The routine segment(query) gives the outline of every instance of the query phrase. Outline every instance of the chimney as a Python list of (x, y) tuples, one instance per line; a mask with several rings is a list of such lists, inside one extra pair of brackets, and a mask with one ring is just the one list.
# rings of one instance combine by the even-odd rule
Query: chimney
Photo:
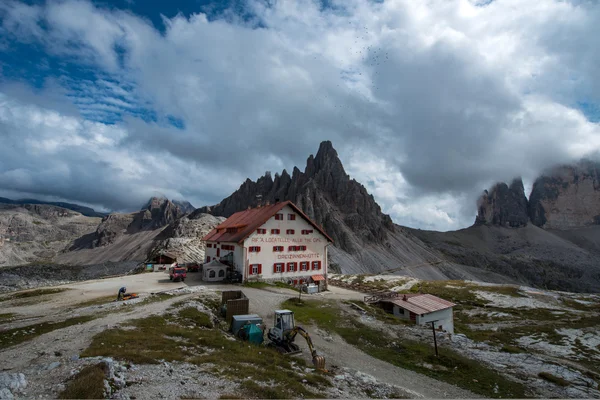
[(270, 201), (268, 199), (265, 204), (265, 206), (269, 206), (270, 205)]
[(407, 301), (407, 297), (406, 294), (404, 295), (402, 300), (405, 301)]
[(280, 201), (280, 199), (279, 198), (275, 198), (275, 203), (279, 203)]

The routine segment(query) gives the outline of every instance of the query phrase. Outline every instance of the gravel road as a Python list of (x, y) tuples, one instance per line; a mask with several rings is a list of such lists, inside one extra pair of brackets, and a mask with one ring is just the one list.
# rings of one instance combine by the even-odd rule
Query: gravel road
[[(164, 312), (172, 303), (197, 295), (197, 292), (169, 300), (137, 306), (132, 311), (112, 314), (83, 324), (54, 331), (0, 352), (0, 363), (4, 371), (24, 373), (30, 382), (27, 397), (52, 395), (49, 387), (64, 380), (68, 361), (87, 347), (95, 334), (129, 319), (143, 317)], [(17, 312), (22, 315), (33, 316), (47, 316), (39, 320), (48, 319), (56, 320), (60, 317), (67, 318), (76, 315), (66, 315), (64, 310), (74, 307), (79, 303), (103, 296), (115, 295), (120, 286), (126, 286), (128, 291), (143, 294), (188, 286), (204, 286), (198, 293), (242, 289), (250, 301), (250, 312), (258, 314), (271, 326), (273, 310), (280, 308), (280, 304), (288, 298), (298, 296), (297, 292), (281, 288), (259, 289), (219, 284), (207, 284), (199, 280), (199, 274), (189, 274), (185, 283), (173, 283), (168, 280), (168, 275), (161, 273), (153, 273), (97, 280), (65, 285), (69, 290), (53, 297), (51, 301), (44, 301), (22, 307), (8, 307), (6, 312)], [(402, 369), (372, 357), (348, 344), (340, 337), (333, 335), (332, 341), (324, 339), (316, 328), (308, 327), (318, 352), (326, 357), (328, 366), (336, 365), (340, 368), (347, 368), (371, 375), (380, 382), (400, 387), (411, 397), (442, 398), (471, 398), (476, 396), (469, 392), (411, 371)], [(364, 294), (331, 286), (330, 292), (316, 295), (303, 295), (303, 297), (319, 300), (333, 299), (340, 300), (361, 300)], [(310, 356), (303, 342), (299, 341), (300, 345), (305, 347), (302, 355), (310, 364)], [(47, 366), (56, 361), (61, 362), (60, 366), (48, 371)], [(2, 329), (9, 328), (8, 324), (3, 324)]]

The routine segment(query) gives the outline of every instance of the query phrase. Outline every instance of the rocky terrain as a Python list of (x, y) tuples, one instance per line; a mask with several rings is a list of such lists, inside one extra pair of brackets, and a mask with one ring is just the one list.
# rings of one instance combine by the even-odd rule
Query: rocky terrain
[[(218, 314), (220, 290), (232, 290), (231, 285), (204, 285), (194, 273), (185, 284), (170, 282), (162, 272), (68, 284), (54, 288), (0, 295), (3, 312), (0, 316), (0, 397), (5, 398), (158, 398), (479, 398), (599, 398), (599, 296), (539, 290), (521, 286), (482, 284), (460, 281), (426, 281), (404, 276), (368, 275), (331, 275), (330, 292), (304, 296), (301, 302), (290, 289), (273, 286), (239, 287), (250, 300), (250, 311), (259, 315), (270, 328), (273, 309), (290, 308), (296, 312), (296, 319), (310, 334), (318, 354), (325, 356), (327, 372), (318, 372), (311, 367), (310, 354), (303, 340), (296, 341), (304, 352), (296, 356), (282, 356), (267, 347), (249, 345), (227, 333), (227, 325)], [(394, 318), (380, 309), (362, 302), (366, 293), (389, 291), (404, 293), (425, 292), (441, 296), (457, 304), (454, 310), (455, 334), (436, 332), (440, 357), (434, 355), (431, 329)], [(113, 302), (115, 289), (122, 286), (137, 292), (141, 297), (126, 302)], [(363, 290), (362, 294), (339, 286)]]
[(204, 245), (200, 239), (222, 220), (209, 215), (198, 212), (187, 214), (185, 210), (189, 203), (181, 203), (184, 209), (168, 199), (155, 197), (151, 199), (143, 209), (137, 212), (126, 214), (111, 214), (102, 219), (96, 230), (75, 240), (69, 248), (55, 258), (56, 262), (67, 264), (96, 264), (108, 261), (112, 262), (129, 261), (145, 261), (156, 251), (167, 249), (178, 257), (180, 262), (202, 262), (204, 258)]
[(107, 213), (96, 212), (94, 209), (76, 204), (64, 202), (50, 202), (42, 201), (34, 199), (23, 199), (13, 200), (6, 198), (0, 197), (0, 204), (21, 205), (46, 205), (58, 207), (66, 209), (77, 212), (85, 216), (103, 218)]
[(482, 195), (478, 202), (478, 214), (473, 226), (459, 231), (442, 233), (429, 231), (411, 230), (413, 234), (441, 253), (445, 259), (456, 263), (475, 266), (495, 272), (520, 282), (545, 288), (589, 292), (600, 291), (600, 218), (600, 184), (598, 180), (599, 164), (588, 161), (583, 161), (575, 165), (555, 168), (545, 173), (535, 181), (528, 201), (525, 195), (521, 179), (515, 179), (510, 186), (500, 182)]
[(16, 205), (12, 204), (0, 204), (0, 266), (25, 264), (32, 262), (50, 261), (72, 241), (94, 230), (100, 221), (98, 217), (88, 217), (76, 212), (67, 209), (49, 205), (33, 204)]
[(594, 225), (600, 225), (600, 164), (589, 161), (582, 161), (581, 163), (571, 166), (562, 166), (549, 171), (536, 180), (533, 186), (529, 203), (529, 215), (532, 223), (546, 229), (569, 230)]
[(478, 202), (478, 213), (475, 224), (489, 224), (498, 226), (513, 227), (518, 227), (525, 226), (529, 222), (528, 207), (528, 203), (524, 191), (523, 183), (521, 179), (514, 179), (510, 186), (500, 182), (489, 191), (485, 190)]

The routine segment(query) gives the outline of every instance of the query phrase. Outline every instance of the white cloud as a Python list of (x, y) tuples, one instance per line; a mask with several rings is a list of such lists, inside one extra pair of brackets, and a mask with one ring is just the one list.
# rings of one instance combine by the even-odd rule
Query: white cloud
[[(335, 8), (322, 8), (318, 2), (306, 0), (274, 2), (270, 7), (260, 0), (247, 1), (262, 27), (234, 18), (209, 21), (203, 14), (165, 18), (166, 32), (158, 32), (147, 20), (123, 11), (99, 8), (86, 1), (51, 2), (41, 7), (12, 2), (0, 4), (1, 31), (15, 40), (41, 43), (50, 55), (74, 57), (99, 75), (97, 80), (80, 80), (71, 76), (61, 81), (83, 116), (92, 119), (108, 118), (113, 113), (125, 113), (124, 122), (112, 127), (88, 120), (38, 99), (49, 95), (31, 96), (24, 102), (4, 91), (2, 135), (29, 137), (29, 147), (21, 149), (51, 155), (77, 145), (79, 156), (48, 160), (66, 168), (55, 170), (48, 178), (61, 180), (60, 171), (70, 172), (56, 193), (69, 197), (76, 165), (110, 173), (101, 192), (87, 189), (106, 207), (127, 207), (154, 190), (177, 193), (204, 205), (227, 195), (247, 177), (256, 178), (261, 172), (301, 165), (322, 139), (332, 140), (351, 174), (364, 184), (396, 222), (435, 229), (454, 229), (473, 223), (476, 195), (489, 184), (522, 175), (529, 181), (555, 162), (569, 162), (600, 150), (600, 129), (573, 106), (582, 101), (600, 104), (599, 72), (600, 52), (591, 39), (600, 35), (600, 6), (591, 2), (548, 0), (543, 2), (442, 0), (420, 2), (393, 0), (378, 3), (361, 0), (335, 1)], [(24, 170), (36, 174), (18, 158), (0, 164), (13, 190)], [(157, 111), (157, 123), (148, 123), (137, 118), (144, 108)], [(186, 128), (178, 130), (165, 123), (167, 114), (182, 119)], [(92, 196), (77, 194), (79, 200), (90, 201)], [(78, 171), (80, 178), (94, 173)]]

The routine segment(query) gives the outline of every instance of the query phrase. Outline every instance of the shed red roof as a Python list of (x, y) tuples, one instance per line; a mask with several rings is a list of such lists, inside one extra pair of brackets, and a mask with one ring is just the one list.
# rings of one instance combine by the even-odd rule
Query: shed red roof
[(385, 302), (390, 302), (416, 314), (425, 314), (449, 308), (457, 305), (453, 303), (430, 294), (408, 294), (402, 297), (389, 300), (381, 300)]
[[(216, 227), (203, 238), (204, 241), (211, 241), (240, 243), (244, 240), (271, 217), (288, 205), (293, 209), (331, 242), (333, 241), (324, 230), (304, 214), (295, 204), (290, 201), (282, 202), (242, 211), (233, 214), (225, 221)], [(227, 228), (235, 228), (236, 232), (227, 232)]]

